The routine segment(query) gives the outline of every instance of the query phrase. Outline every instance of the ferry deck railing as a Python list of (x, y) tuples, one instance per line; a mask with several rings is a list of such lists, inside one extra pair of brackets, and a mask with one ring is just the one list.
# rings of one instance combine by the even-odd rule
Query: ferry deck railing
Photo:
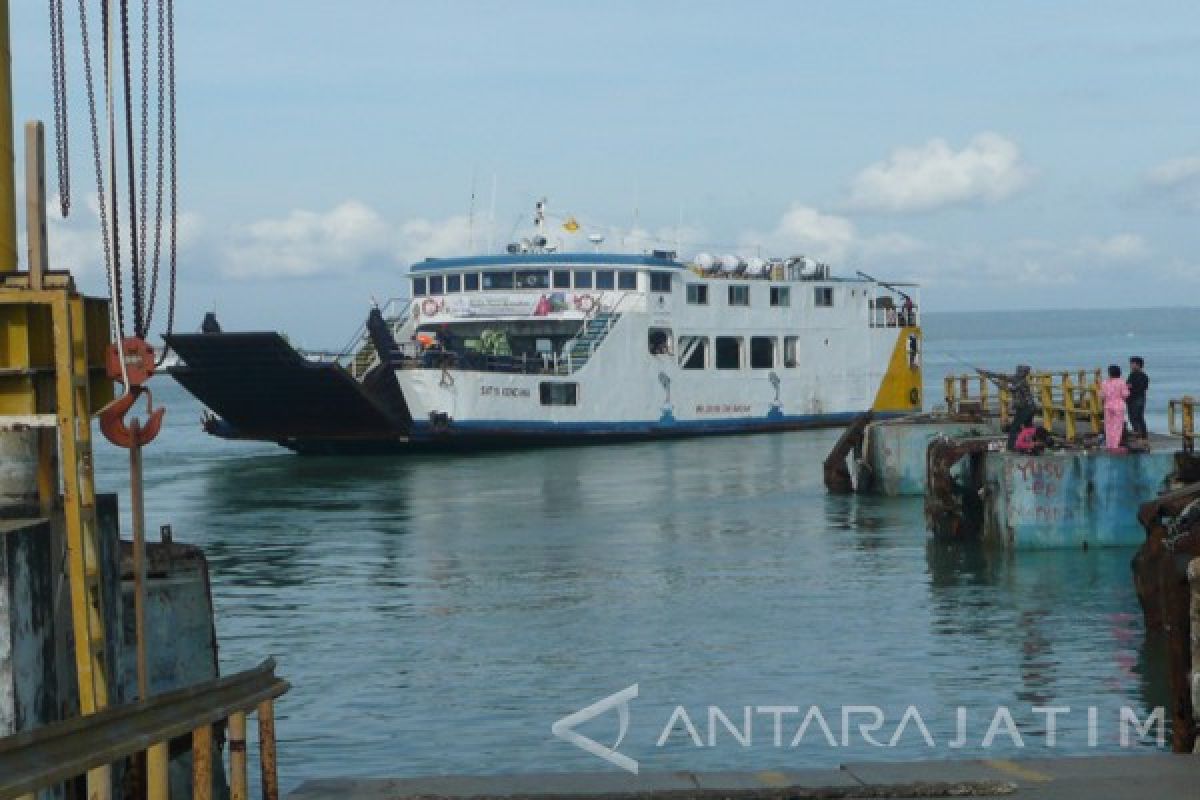
[[(582, 364), (577, 367), (571, 351), (573, 344), (580, 339), (586, 337), (590, 338), (590, 344), (588, 352), (588, 361), (594, 355), (597, 347), (607, 338), (616, 322), (616, 315), (624, 302), (633, 293), (625, 292), (620, 295), (615, 302), (605, 308), (602, 303), (596, 303), (592, 310), (585, 314), (579, 334), (565, 343), (563, 349), (565, 363), (558, 363), (556, 359), (555, 371), (564, 374), (570, 374), (581, 368)], [(608, 314), (602, 335), (588, 337), (588, 326), (601, 313)]]
[[(1061, 432), (1071, 441), (1086, 433), (1099, 434), (1102, 429), (1102, 407), (1099, 396), (1100, 370), (1076, 370), (1040, 371), (1032, 372), (1029, 379), (1031, 388), (1042, 412), (1044, 427)], [(958, 375), (948, 375), (944, 380), (944, 394), (948, 413), (962, 413), (973, 412), (996, 418), (1005, 426), (1010, 422), (1011, 397), (1007, 389), (999, 388), (979, 374), (970, 373)]]
[[(360, 380), (373, 367), (379, 362), (379, 358), (372, 344), (364, 321), (356, 330), (347, 343), (337, 353), (334, 359), (345, 367), (355, 379)], [(394, 333), (408, 320), (412, 299), (405, 297), (395, 297), (388, 299), (381, 308), (381, 313)]]
[(915, 305), (910, 309), (876, 306), (870, 309), (870, 327), (877, 328), (899, 328), (915, 326), (919, 324), (919, 314), (918, 309)]
[(261, 790), (262, 800), (278, 800), (279, 790), (277, 769), (274, 700), (289, 690), (289, 684), (274, 674), (275, 662), (271, 658), (250, 670), (71, 719), (0, 739), (0, 800), (35, 798), (41, 790), (50, 790), (85, 773), (145, 754), (145, 796), (151, 800), (166, 800), (169, 796), (169, 747), (172, 740), (190, 735), (192, 758), (192, 800), (212, 800), (214, 770), (225, 768), (218, 754), (214, 754), (214, 726), (228, 725), (230, 798), (243, 800), (249, 796), (246, 757), (246, 727), (248, 714), (257, 713), (260, 754)]
[(1181, 437), (1181, 449), (1188, 453), (1194, 452), (1196, 399), (1190, 396), (1185, 396), (1181, 398), (1171, 399), (1168, 404), (1168, 430), (1171, 435), (1177, 435)]

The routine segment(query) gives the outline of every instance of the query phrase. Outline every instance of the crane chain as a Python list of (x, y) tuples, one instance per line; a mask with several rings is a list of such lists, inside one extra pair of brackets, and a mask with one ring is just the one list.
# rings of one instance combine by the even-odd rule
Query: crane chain
[[(161, 0), (157, 4), (157, 65), (156, 108), (156, 162), (153, 249), (151, 256), (150, 284), (147, 314), (147, 325), (153, 319), (158, 295), (161, 258), (164, 172), (164, 128), (165, 76), (165, 21), (164, 17), (165, 3)], [(143, 216), (143, 230), (145, 230), (145, 220)]]
[(169, 170), (170, 176), (169, 209), (170, 230), (169, 245), (169, 279), (167, 332), (169, 336), (173, 331), (177, 281), (177, 232), (178, 228), (177, 201), (178, 190), (177, 169), (176, 85), (174, 19), (174, 0), (166, 0), (167, 14), (168, 121), (169, 129)]
[(135, 173), (135, 149), (133, 119), (132, 81), (130, 48), (128, 0), (120, 0), (121, 49), (127, 168), (126, 173), (127, 177), (130, 233), (129, 242), (131, 269), (132, 314), (133, 329), (135, 337), (144, 339), (147, 333), (144, 312), (145, 297), (143, 267), (139, 259), (139, 243), (137, 211), (137, 177)]
[(118, 342), (123, 336), (122, 308), (123, 302), (121, 277), (118, 269), (114, 269), (114, 256), (108, 220), (106, 196), (104, 189), (104, 170), (100, 144), (99, 129), (86, 9), (87, 0), (78, 0), (81, 34), (81, 39), (94, 167), (103, 253), (110, 294), (113, 299), (114, 309), (111, 319), (115, 338)]
[(61, 216), (65, 218), (70, 214), (70, 176), (69, 165), (67, 100), (63, 0), (49, 0), (50, 29), (51, 39), (51, 68), (57, 177)]
[[(138, 199), (139, 240), (138, 244), (139, 260), (144, 276), (147, 265), (147, 205), (146, 188), (148, 184), (148, 135), (149, 43), (149, 5), (152, 0), (141, 0), (141, 54), (140, 117), (139, 140), (140, 149), (138, 166), (139, 174), (139, 186), (143, 189)], [(149, 319), (147, 314), (146, 325), (149, 328)]]

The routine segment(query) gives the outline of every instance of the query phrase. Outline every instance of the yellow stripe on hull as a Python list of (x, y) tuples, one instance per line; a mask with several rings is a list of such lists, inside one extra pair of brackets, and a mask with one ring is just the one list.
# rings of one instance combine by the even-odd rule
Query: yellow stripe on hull
[[(876, 412), (916, 412), (922, 409), (922, 376), (921, 361), (923, 333), (918, 326), (899, 328), (887, 371), (879, 387), (872, 408)], [(910, 337), (916, 337), (916, 349), (910, 354)]]

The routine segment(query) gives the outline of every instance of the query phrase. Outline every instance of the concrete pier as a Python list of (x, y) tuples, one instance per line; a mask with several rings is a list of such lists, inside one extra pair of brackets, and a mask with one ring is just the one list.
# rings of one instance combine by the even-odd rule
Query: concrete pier
[(288, 797), (292, 800), (402, 800), (408, 798), (554, 798), (627, 800), (738, 799), (848, 800), (852, 798), (1018, 797), (1039, 800), (1126, 800), (1137, 797), (1154, 797), (1163, 800), (1194, 800), (1200, 780), (1200, 757), (1158, 754), (1019, 760), (1005, 759), (846, 764), (836, 769), (788, 769), (751, 772), (696, 773), (684, 772), (630, 774), (619, 772), (498, 776), (448, 776), (400, 779), (326, 779), (307, 781)]
[(1108, 546), (1139, 546), (1146, 536), (1136, 516), (1140, 504), (1159, 493), (1174, 468), (1174, 454), (1166, 449), (1143, 453), (1112, 453), (1102, 450), (1053, 450), (1034, 456), (1008, 452), (988, 452), (984, 461), (984, 517), (981, 528), (984, 539), (1014, 550)]
[(867, 491), (888, 496), (922, 496), (926, 489), (926, 455), (929, 443), (938, 436), (982, 436), (1000, 433), (996, 422), (960, 420), (925, 416), (878, 421), (867, 426), (864, 438), (862, 463), (859, 473), (859, 491)]

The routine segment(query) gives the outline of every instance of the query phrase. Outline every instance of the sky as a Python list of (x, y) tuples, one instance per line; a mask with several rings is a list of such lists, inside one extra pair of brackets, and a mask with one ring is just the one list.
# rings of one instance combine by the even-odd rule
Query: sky
[[(215, 310), (227, 329), (280, 329), (308, 348), (337, 348), (358, 328), (372, 302), (404, 293), (406, 266), (425, 257), (484, 252), (528, 233), (535, 201), (544, 195), (564, 249), (589, 249), (584, 234), (603, 233), (609, 250), (678, 246), (686, 258), (698, 252), (816, 256), (845, 276), (861, 270), (885, 279), (921, 281), (926, 310), (1141, 307), (1200, 304), (1200, 6), (1192, 2), (823, 2), (464, 2), (208, 0), (176, 3), (180, 223), (178, 328), (195, 329), (205, 311)], [(105, 285), (76, 3), (65, 3), (72, 213), (65, 221), (51, 203), (50, 260), (73, 270), (84, 288), (103, 293)], [(12, 7), (15, 120), (44, 119), (53, 143), (47, 4), (25, 1)], [(97, 51), (99, 1), (87, 0)], [(583, 226), (573, 237), (556, 224), (569, 215)], [(51, 148), (48, 182), (58, 186)]]

